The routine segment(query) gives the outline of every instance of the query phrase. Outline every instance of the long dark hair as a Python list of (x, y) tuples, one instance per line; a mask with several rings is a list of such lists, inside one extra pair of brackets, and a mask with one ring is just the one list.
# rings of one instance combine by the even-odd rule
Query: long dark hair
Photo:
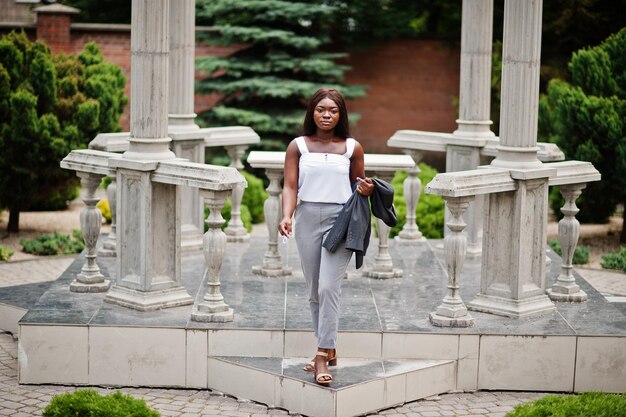
[(339, 109), (339, 120), (334, 130), (336, 135), (343, 138), (347, 138), (350, 136), (349, 131), (349, 125), (347, 109), (343, 96), (336, 89), (321, 88), (313, 94), (313, 96), (309, 99), (303, 125), (303, 135), (308, 136), (314, 135), (317, 131), (317, 127), (314, 121), (313, 114), (318, 103), (323, 99), (328, 98), (335, 102)]

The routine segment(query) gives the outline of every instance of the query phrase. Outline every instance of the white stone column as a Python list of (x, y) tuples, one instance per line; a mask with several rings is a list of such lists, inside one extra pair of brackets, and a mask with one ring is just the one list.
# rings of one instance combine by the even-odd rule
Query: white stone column
[[(226, 233), (228, 242), (249, 242), (250, 236), (241, 219), (241, 208), (242, 200), (245, 188), (243, 184), (234, 188), (231, 197), (231, 216), (227, 226), (224, 231)], [(244, 168), (241, 159), (248, 145), (225, 146), (231, 160), (229, 166), (236, 168), (240, 173)]]
[[(397, 278), (402, 276), (403, 272), (401, 269), (393, 267), (393, 262), (389, 250), (389, 233), (391, 228), (385, 224), (382, 220), (375, 218), (376, 226), (378, 233), (378, 253), (376, 254), (373, 266), (363, 271), (363, 276), (372, 278), (381, 279)], [(381, 171), (375, 171), (374, 175), (385, 181), (391, 183), (395, 172)]]
[(490, 118), (491, 76), (493, 14), (493, 0), (463, 0), (462, 13), (461, 46), (459, 117), (457, 121), (458, 127), (454, 134), (470, 138), (496, 137), (490, 129), (492, 122)]
[(117, 183), (116, 176), (111, 176), (111, 182), (108, 186), (106, 191), (107, 193), (107, 198), (111, 215), (111, 230), (107, 237), (103, 242), (102, 246), (98, 252), (98, 256), (105, 257), (116, 257), (116, 246), (117, 238), (116, 234), (117, 224)]
[(474, 320), (468, 312), (459, 294), (461, 271), (465, 260), (467, 245), (467, 237), (463, 232), (466, 226), (466, 224), (463, 218), (464, 213), (468, 208), (474, 196), (458, 197), (444, 197), (451, 215), (447, 225), (450, 231), (444, 240), (444, 247), (448, 279), (447, 294), (444, 298), (442, 304), (438, 306), (435, 312), (430, 313), (430, 321), (434, 326), (449, 327), (468, 327), (473, 326)]
[(200, 193), (209, 208), (209, 215), (206, 221), (208, 229), (204, 236), (203, 250), (206, 263), (207, 289), (202, 302), (195, 306), (192, 312), (191, 319), (195, 321), (204, 322), (227, 322), (234, 320), (234, 311), (224, 302), (224, 298), (221, 293), (219, 277), (225, 251), (226, 243), (226, 234), (220, 229), (224, 222), (221, 212), (228, 197), (229, 191), (217, 191), (201, 190)]
[(410, 149), (403, 149), (403, 152), (411, 157), (415, 162), (415, 167), (408, 170), (408, 175), (403, 184), (403, 190), (406, 207), (406, 221), (400, 233), (395, 238), (397, 242), (402, 243), (417, 242), (425, 240), (422, 235), (416, 222), (416, 208), (419, 201), (422, 185), (418, 175), (421, 172), (418, 165), (422, 158), (422, 152)]
[[(195, 0), (177, 0), (170, 2), (169, 30), (170, 30), (168, 125), (168, 131), (173, 141), (172, 148), (177, 157), (187, 159), (193, 162), (204, 163), (204, 135), (195, 121), (194, 103), (195, 59)], [(185, 187), (182, 191), (181, 238), (181, 248), (186, 249), (200, 249), (202, 245), (204, 228), (204, 214), (203, 205), (197, 188)]]
[(546, 290), (549, 296), (553, 301), (576, 302), (582, 302), (587, 301), (587, 294), (576, 284), (575, 279), (572, 273), (573, 267), (573, 259), (579, 236), (580, 225), (575, 216), (579, 211), (576, 205), (576, 200), (580, 195), (586, 184), (572, 184), (570, 185), (562, 185), (559, 190), (565, 199), (565, 203), (561, 210), (564, 216), (559, 222), (559, 242), (561, 247), (562, 261), (561, 272), (551, 289)]
[(492, 162), (492, 166), (508, 170), (518, 187), (515, 191), (490, 194), (485, 204), (482, 255), (481, 288), (477, 297), (468, 304), (468, 309), (519, 318), (552, 311), (556, 308), (545, 293), (545, 258), (547, 233), (548, 195), (548, 179), (557, 174), (555, 169), (545, 168), (537, 158), (537, 127), (542, 0), (505, 0), (500, 139), (496, 158)]
[(143, 311), (190, 304), (194, 301), (180, 284), (180, 231), (181, 199), (178, 185), (152, 182), (152, 175), (162, 161), (174, 159), (175, 155), (169, 150), (168, 123), (169, 0), (132, 0), (131, 46), (131, 132), (128, 151), (124, 153), (122, 158), (109, 160), (110, 166), (117, 169), (117, 238), (117, 281), (106, 296), (105, 301)]
[(77, 277), (70, 285), (70, 291), (83, 293), (90, 292), (107, 292), (110, 286), (110, 281), (106, 279), (101, 273), (96, 261), (96, 246), (100, 231), (102, 220), (102, 215), (100, 211), (96, 206), (99, 200), (95, 195), (96, 190), (101, 182), (103, 176), (84, 172), (78, 172), (77, 174), (81, 179), (85, 194), (83, 200), (86, 206), (81, 212), (80, 217), (81, 229), (86, 248), (86, 261)]
[(282, 189), (280, 182), (283, 177), (283, 168), (266, 168), (265, 172), (270, 181), (268, 188), (269, 197), (264, 204), (264, 214), (269, 236), (268, 249), (264, 255), (263, 264), (252, 268), (252, 272), (259, 275), (268, 276), (279, 276), (290, 275), (292, 272), (290, 268), (283, 266), (281, 256), (278, 250), (278, 226), (282, 217), (281, 194)]
[(542, 0), (506, 0), (504, 10), (504, 23), (502, 65), (502, 77), (500, 123), (500, 144), (497, 148), (498, 152), (491, 165), (497, 167), (518, 169), (523, 168), (539, 168), (543, 166), (536, 156), (538, 151), (537, 138), (538, 103), (539, 98), (541, 30), (542, 20)]

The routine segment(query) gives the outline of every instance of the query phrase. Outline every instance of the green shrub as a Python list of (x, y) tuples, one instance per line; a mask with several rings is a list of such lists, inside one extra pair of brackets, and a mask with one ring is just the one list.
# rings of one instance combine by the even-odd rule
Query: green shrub
[(620, 270), (626, 272), (626, 247), (622, 246), (619, 252), (614, 252), (602, 257), (601, 266), (606, 269), (611, 269)]
[(267, 192), (265, 191), (263, 181), (259, 178), (250, 173), (243, 171), (242, 173), (248, 183), (248, 185), (244, 192), (242, 204), (248, 207), (251, 216), (251, 220), (253, 224), (263, 223), (264, 219), (264, 202), (269, 196)]
[[(578, 265), (582, 264), (586, 264), (589, 262), (589, 258), (590, 248), (586, 246), (576, 246), (574, 253), (573, 259), (572, 263)], [(560, 242), (557, 240), (550, 240), (549, 245), (554, 252), (560, 256), (562, 256), (562, 250), (561, 252)]]
[(159, 417), (158, 413), (147, 406), (144, 400), (134, 398), (129, 395), (124, 395), (118, 391), (112, 394), (106, 396), (102, 396), (95, 391), (90, 389), (86, 389), (53, 396), (51, 403), (44, 409), (42, 417), (65, 417), (69, 416), (100, 417), (116, 417), (120, 416), (145, 417)]
[(592, 393), (585, 393), (578, 395), (549, 395), (530, 403), (517, 405), (513, 411), (507, 413), (505, 417), (607, 417), (626, 416), (626, 394), (611, 394), (594, 392)]
[(51, 235), (45, 235), (32, 239), (21, 239), (20, 243), (23, 247), (24, 252), (39, 255), (48, 255), (69, 254), (80, 253), (84, 248), (84, 242), (80, 230), (74, 230), (72, 236), (61, 234), (56, 231)]
[(4, 261), (4, 262), (8, 261), (13, 254), (13, 250), (12, 252), (10, 249), (0, 246), (0, 261)]
[[(426, 238), (435, 239), (443, 238), (444, 216), (445, 202), (439, 195), (424, 194), (424, 188), (438, 172), (435, 169), (424, 163), (420, 163), (419, 165), (421, 172), (417, 175), (422, 184), (419, 201), (416, 210), (416, 220), (420, 231)], [(409, 174), (403, 171), (397, 171), (392, 181), (392, 185), (394, 189), (394, 204), (398, 221), (397, 225), (392, 228), (390, 233), (390, 237), (394, 237), (399, 233), (406, 222), (406, 206), (403, 189), (403, 183)]]

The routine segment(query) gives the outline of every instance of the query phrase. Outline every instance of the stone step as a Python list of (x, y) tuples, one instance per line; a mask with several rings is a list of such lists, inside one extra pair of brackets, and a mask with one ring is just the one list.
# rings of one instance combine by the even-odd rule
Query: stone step
[(455, 389), (456, 361), (448, 360), (392, 360), (339, 358), (338, 366), (328, 368), (335, 379), (330, 387), (324, 387), (315, 383), (313, 373), (304, 371), (303, 367), (311, 358), (229, 357), (222, 356), (208, 358), (208, 384), (210, 388), (241, 398), (257, 401), (272, 407), (284, 408), (293, 413), (319, 417), (335, 417), (360, 415), (387, 408)]

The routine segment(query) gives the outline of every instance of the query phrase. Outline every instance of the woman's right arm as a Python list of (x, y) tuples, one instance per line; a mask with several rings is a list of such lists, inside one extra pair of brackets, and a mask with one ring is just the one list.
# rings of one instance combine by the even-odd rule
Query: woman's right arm
[(295, 210), (297, 198), (298, 177), (299, 163), (299, 152), (295, 139), (287, 147), (285, 158), (284, 167), (284, 184), (282, 194), (282, 210), (283, 216), (279, 226), (279, 233), (284, 236), (291, 237), (292, 233), (292, 216)]

